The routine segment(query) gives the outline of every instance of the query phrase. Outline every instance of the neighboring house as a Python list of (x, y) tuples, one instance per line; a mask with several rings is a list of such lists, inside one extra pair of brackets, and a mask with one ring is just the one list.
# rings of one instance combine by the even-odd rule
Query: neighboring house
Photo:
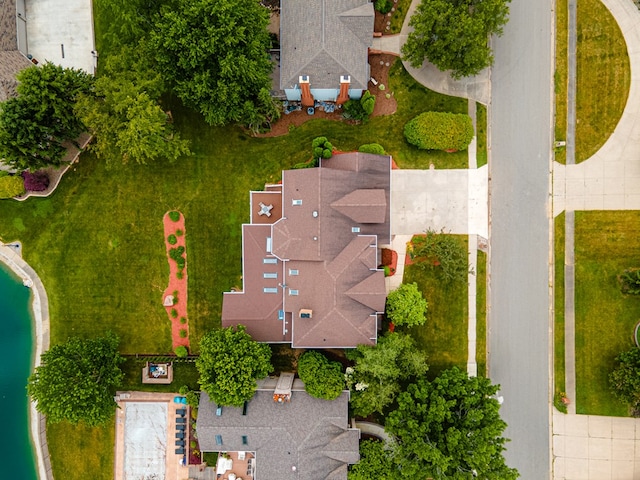
[(280, 25), (280, 89), (284, 91), (287, 99), (293, 101), (302, 101), (302, 106), (314, 106), (314, 100), (335, 102), (339, 104), (345, 103), (349, 98), (360, 98), (367, 86), (370, 77), (368, 59), (368, 49), (372, 44), (374, 24), (374, 7), (368, 0), (281, 0)]
[(335, 155), (330, 159), (321, 161), (321, 167), (283, 171), (282, 184), (267, 185), (264, 191), (251, 192), (251, 223), (243, 225), (243, 290), (239, 292), (226, 292), (223, 299), (222, 326), (242, 324), (256, 341), (272, 343), (289, 343), (295, 348), (353, 348), (360, 344), (376, 344), (379, 317), (384, 311), (386, 296), (384, 272), (379, 268), (379, 246), (390, 244), (390, 157), (356, 152)]
[[(254, 396), (243, 408), (219, 407), (211, 401), (206, 393), (202, 392), (198, 410), (197, 424), (196, 428), (200, 450), (204, 452), (225, 452), (219, 457), (216, 469), (219, 477), (249, 480), (346, 480), (348, 465), (359, 462), (359, 446), (360, 430), (349, 427), (348, 409), (349, 391), (344, 391), (337, 399), (330, 401), (313, 398), (304, 391), (304, 384), (296, 379), (292, 387), (293, 374), (288, 374), (289, 386), (288, 395), (283, 388), (276, 395), (275, 380), (261, 381)], [(282, 382), (278, 381), (278, 388)]]
[[(22, 70), (33, 64), (18, 50), (18, 22), (20, 22), (21, 31), (23, 35), (26, 29), (22, 16), (18, 17), (16, 6), (16, 0), (0, 0), (0, 102), (5, 101), (16, 95), (16, 90), (17, 84), (16, 75)], [(21, 3), (23, 9), (23, 3)]]

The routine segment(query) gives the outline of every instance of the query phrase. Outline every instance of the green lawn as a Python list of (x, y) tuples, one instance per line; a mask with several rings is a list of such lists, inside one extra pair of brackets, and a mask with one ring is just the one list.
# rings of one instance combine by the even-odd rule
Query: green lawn
[(403, 24), (408, 10), (411, 4), (411, 0), (398, 0), (394, 6), (396, 10), (393, 14), (391, 18), (391, 23), (389, 33), (392, 34), (396, 34), (400, 33)]
[(485, 106), (480, 103), (476, 103), (476, 127), (477, 149), (476, 155), (477, 163), (477, 167), (479, 168), (487, 164), (487, 110)]
[[(554, 77), (555, 105), (555, 140), (563, 141), (566, 140), (567, 130), (567, 104), (568, 48), (568, 0), (557, 0), (556, 5), (556, 67)], [(555, 153), (555, 160), (562, 164), (566, 162), (566, 151), (564, 147), (559, 147)]]
[(478, 251), (477, 256), (476, 287), (476, 357), (478, 372), (478, 376), (486, 376), (486, 363), (487, 359), (486, 352), (486, 307), (487, 303), (486, 298), (486, 287), (487, 283), (486, 272), (486, 264), (487, 256), (484, 252)]
[(115, 433), (114, 422), (103, 427), (91, 428), (82, 425), (74, 426), (65, 422), (55, 424), (47, 424), (47, 439), (54, 478), (68, 480), (112, 480), (114, 476), (114, 463)]
[(577, 413), (586, 414), (624, 416), (628, 414), (627, 406), (613, 397), (608, 386), (608, 376), (614, 365), (614, 358), (621, 352), (633, 347), (633, 330), (640, 317), (640, 296), (624, 296), (620, 292), (616, 276), (626, 268), (639, 266), (640, 260), (640, 211), (620, 211), (616, 212), (576, 212), (576, 355)]
[(577, 72), (576, 113), (577, 117), (576, 132), (576, 163), (586, 160), (602, 146), (614, 130), (622, 114), (627, 100), (630, 81), (630, 66), (625, 42), (619, 27), (609, 11), (600, 0), (578, 0), (577, 9), (578, 38), (577, 43)]
[[(468, 289), (467, 282), (460, 282), (447, 285), (438, 279), (436, 273), (428, 269), (423, 269), (414, 264), (405, 266), (403, 282), (408, 283), (416, 282), (428, 303), (427, 321), (423, 326), (406, 329), (417, 342), (420, 348), (428, 354), (429, 371), (428, 376), (434, 377), (443, 370), (455, 366), (466, 370), (467, 357), (468, 301)], [(466, 236), (457, 236), (466, 250), (468, 241)]]
[(177, 361), (173, 363), (174, 378), (172, 383), (168, 385), (156, 384), (142, 384), (142, 370), (145, 365), (146, 360), (136, 358), (129, 356), (121, 367), (125, 374), (122, 390), (164, 392), (177, 392), (181, 386), (187, 386), (192, 390), (200, 390), (198, 381), (199, 375), (194, 361), (187, 362), (183, 361)]
[(564, 276), (565, 254), (565, 214), (563, 212), (554, 219), (554, 317), (555, 321), (554, 326), (554, 394), (558, 394), (565, 391), (565, 337), (564, 333), (565, 319), (565, 299)]

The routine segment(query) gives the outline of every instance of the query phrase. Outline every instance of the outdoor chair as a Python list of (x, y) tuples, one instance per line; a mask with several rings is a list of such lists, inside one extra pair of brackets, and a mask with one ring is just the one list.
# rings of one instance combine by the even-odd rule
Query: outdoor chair
[(182, 408), (176, 410), (176, 414), (181, 416), (185, 416), (186, 412), (186, 409)]
[(175, 443), (176, 446), (179, 446), (184, 447), (185, 445), (185, 444), (184, 440), (176, 440)]
[(176, 425), (176, 429), (179, 431), (184, 431), (186, 429), (186, 425), (182, 424), (178, 424), (180, 425)]
[(185, 453), (185, 452), (184, 448), (177, 448), (179, 449), (175, 449), (175, 454), (180, 455), (184, 455)]
[(179, 424), (184, 424), (186, 423), (186, 419), (183, 417), (177, 417), (176, 419), (176, 423)]
[(185, 434), (183, 433), (185, 432), (176, 432), (175, 437), (178, 439), (184, 439)]

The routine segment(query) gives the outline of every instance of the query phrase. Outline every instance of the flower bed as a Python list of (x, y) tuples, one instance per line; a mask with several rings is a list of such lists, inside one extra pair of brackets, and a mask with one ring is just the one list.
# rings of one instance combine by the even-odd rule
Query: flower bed
[(180, 346), (189, 347), (187, 307), (187, 262), (185, 220), (180, 212), (174, 210), (166, 213), (163, 219), (165, 244), (170, 271), (168, 285), (163, 295), (163, 304), (172, 325), (172, 341), (174, 350)]

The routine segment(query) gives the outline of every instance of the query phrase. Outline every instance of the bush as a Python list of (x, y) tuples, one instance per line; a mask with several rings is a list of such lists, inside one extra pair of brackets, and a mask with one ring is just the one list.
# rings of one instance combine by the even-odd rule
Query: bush
[(393, 5), (391, 1), (389, 0), (376, 0), (374, 6), (375, 10), (381, 13), (382, 14), (386, 14), (390, 12)]
[(631, 415), (635, 417), (640, 416), (640, 348), (634, 346), (630, 351), (623, 352), (616, 357), (616, 367), (611, 373), (609, 377), (610, 386), (615, 396), (629, 405)]
[(181, 317), (180, 319), (180, 323), (182, 324), (186, 324), (187, 323), (187, 319), (185, 317)]
[(172, 318), (176, 318), (178, 317), (178, 313), (176, 309), (172, 308), (174, 309), (171, 309), (170, 314)]
[(419, 268), (426, 269), (434, 269), (439, 275), (441, 280), (446, 283), (461, 282), (466, 282), (468, 273), (472, 273), (468, 264), (468, 256), (467, 250), (463, 244), (457, 237), (441, 233), (438, 234), (429, 229), (424, 237), (414, 237), (413, 242), (413, 248), (410, 254), (413, 261)]
[(179, 334), (180, 338), (186, 338), (187, 336), (187, 330), (185, 329), (180, 329)]
[(434, 150), (463, 150), (467, 148), (474, 135), (473, 125), (470, 117), (465, 114), (458, 114), (443, 112), (425, 112), (409, 121), (405, 126), (404, 133), (407, 142), (418, 147), (419, 149)]
[(330, 362), (325, 356), (318, 352), (314, 351), (308, 351), (299, 358), (298, 365), (298, 372), (300, 379), (304, 382), (306, 391), (310, 396), (323, 399), (332, 400), (339, 397), (345, 385), (344, 377), (341, 364), (337, 362)]
[(640, 268), (631, 268), (624, 271), (618, 278), (620, 285), (621, 290), (623, 294), (627, 294), (640, 295)]
[(183, 230), (181, 229), (177, 229), (176, 232), (176, 236), (179, 237), (183, 236), (184, 234)]
[(367, 89), (360, 99), (360, 103), (364, 112), (369, 116), (373, 113), (376, 99)]
[(9, 176), (0, 177), (0, 199), (10, 198), (21, 195), (24, 191), (24, 182), (22, 177), (9, 175)]
[[(175, 348), (175, 353), (177, 357), (183, 358), (187, 357), (188, 353), (188, 349), (184, 346), (179, 346)], [(183, 394), (181, 390), (180, 392), (182, 394)]]
[(169, 217), (172, 221), (176, 222), (180, 220), (180, 212), (176, 211), (170, 211), (168, 215), (169, 215)]
[(50, 181), (48, 176), (46, 172), (42, 171), (38, 171), (32, 173), (28, 171), (24, 171), (21, 175), (24, 180), (24, 186), (25, 190), (30, 191), (38, 192), (46, 190), (48, 188)]
[(361, 121), (366, 121), (373, 112), (375, 105), (375, 97), (368, 90), (365, 91), (360, 100), (354, 100), (352, 99), (346, 102), (343, 107), (343, 118), (350, 119)]
[(359, 152), (375, 154), (381, 155), (385, 155), (386, 153), (383, 147), (379, 144), (375, 143), (370, 143), (372, 144), (364, 144), (360, 146), (358, 150)]
[(424, 324), (426, 320), (427, 302), (418, 288), (416, 283), (407, 284), (403, 283), (397, 289), (390, 292), (387, 298), (386, 305), (386, 313), (387, 319), (397, 326), (404, 325), (411, 327)]
[(321, 158), (328, 159), (332, 157), (334, 146), (327, 139), (326, 137), (316, 137), (312, 142), (312, 150), (314, 161), (316, 161)]
[[(179, 388), (178, 393), (181, 395), (186, 395), (190, 390), (190, 388), (186, 385), (184, 385)], [(186, 352), (186, 348), (182, 346), (176, 348), (176, 351), (181, 348), (184, 348)]]
[(167, 240), (170, 245), (174, 245), (177, 243), (177, 239), (176, 235), (172, 234), (170, 234), (167, 238)]
[(176, 274), (176, 278), (180, 280), (183, 279), (184, 276), (182, 271), (178, 271)]
[(199, 393), (194, 391), (190, 391), (186, 393), (187, 404), (194, 408), (198, 408), (199, 404)]

